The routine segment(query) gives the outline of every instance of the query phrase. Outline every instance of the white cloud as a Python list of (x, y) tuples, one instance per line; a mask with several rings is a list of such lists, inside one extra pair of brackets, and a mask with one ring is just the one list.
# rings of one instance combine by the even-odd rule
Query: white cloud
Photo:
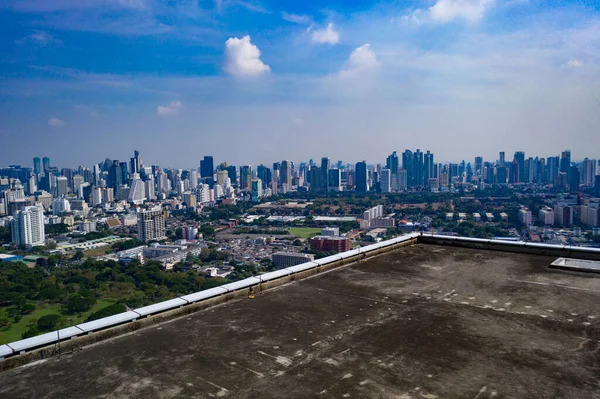
[(36, 46), (40, 46), (40, 47), (52, 44), (59, 45), (63, 42), (52, 35), (46, 32), (42, 31), (35, 31), (34, 33), (16, 41), (17, 45), (18, 44), (30, 43)]
[(257, 76), (270, 71), (270, 67), (264, 63), (260, 58), (261, 53), (258, 47), (251, 43), (250, 36), (246, 35), (240, 39), (236, 37), (228, 39), (225, 44), (225, 58), (224, 71), (232, 75), (239, 76)]
[(374, 69), (378, 66), (378, 63), (376, 55), (370, 48), (370, 44), (367, 43), (353, 50), (346, 65), (346, 68), (340, 72), (340, 76), (345, 78), (350, 77), (348, 78), (354, 77)]
[(441, 22), (449, 22), (458, 19), (464, 19), (470, 22), (479, 22), (489, 7), (493, 6), (496, 0), (438, 0), (433, 6), (429, 8), (429, 15), (433, 20)]
[(175, 102), (171, 102), (169, 105), (163, 106), (161, 105), (157, 107), (157, 115), (162, 117), (169, 116), (174, 116), (180, 113), (180, 112), (183, 107), (183, 103), (182, 103), (178, 101), (173, 101)]
[(292, 122), (294, 125), (301, 126), (305, 124), (307, 122), (301, 118), (295, 118)]
[(566, 63), (566, 67), (573, 68), (577, 68), (582, 66), (583, 64), (581, 60), (575, 59), (571, 59)]
[(294, 14), (285, 12), (282, 12), (281, 17), (285, 20), (289, 22), (300, 24), (308, 24), (311, 22), (311, 18), (309, 16), (305, 15)]
[(57, 118), (50, 118), (48, 121), (48, 126), (55, 127), (60, 127), (65, 125), (65, 121)]
[(325, 28), (312, 31), (312, 41), (316, 43), (323, 44), (337, 44), (339, 41), (339, 32), (335, 31), (333, 23), (329, 23)]

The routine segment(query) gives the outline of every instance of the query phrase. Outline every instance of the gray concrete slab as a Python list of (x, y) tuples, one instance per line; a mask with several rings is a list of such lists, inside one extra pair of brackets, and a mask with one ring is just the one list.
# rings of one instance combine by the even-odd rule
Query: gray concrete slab
[(600, 280), (595, 275), (563, 273), (547, 268), (555, 258), (419, 244), (258, 294), (255, 300), (241, 299), (83, 349), (79, 352), (0, 373), (0, 398), (234, 398), (536, 398), (600, 398)]

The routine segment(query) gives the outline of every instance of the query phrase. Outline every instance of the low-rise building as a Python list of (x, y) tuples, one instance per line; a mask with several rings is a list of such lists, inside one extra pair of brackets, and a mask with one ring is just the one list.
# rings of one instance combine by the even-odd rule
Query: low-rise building
[(348, 237), (344, 237), (340, 236), (338, 237), (316, 236), (311, 239), (311, 249), (317, 251), (327, 251), (344, 252), (350, 250), (350, 240)]
[(272, 255), (273, 266), (278, 269), (292, 266), (312, 261), (314, 260), (314, 255), (311, 254), (297, 253), (277, 252)]

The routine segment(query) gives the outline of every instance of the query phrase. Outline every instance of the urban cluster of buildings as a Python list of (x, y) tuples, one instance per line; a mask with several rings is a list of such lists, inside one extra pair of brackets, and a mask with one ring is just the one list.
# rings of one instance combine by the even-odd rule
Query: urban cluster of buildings
[[(13, 242), (18, 245), (36, 246), (44, 244), (44, 224), (66, 223), (83, 232), (95, 231), (95, 222), (87, 219), (90, 209), (118, 210), (124, 204), (135, 207), (138, 236), (142, 241), (157, 241), (166, 238), (164, 204), (169, 201), (169, 211), (173, 213), (198, 212), (204, 207), (220, 203), (233, 203), (239, 200), (259, 202), (265, 197), (297, 191), (336, 192), (342, 191), (369, 192), (395, 192), (416, 190), (451, 191), (462, 186), (481, 187), (488, 185), (553, 185), (571, 192), (588, 189), (600, 196), (599, 163), (594, 159), (572, 162), (570, 150), (548, 158), (528, 157), (521, 151), (516, 152), (511, 161), (507, 160), (504, 152), (500, 152), (498, 160), (486, 161), (481, 157), (475, 157), (474, 162), (436, 163), (433, 152), (407, 149), (400, 155), (395, 151), (387, 157), (385, 164), (369, 165), (364, 161), (353, 164), (332, 161), (324, 156), (319, 164), (311, 160), (297, 164), (288, 160), (273, 163), (271, 167), (261, 164), (254, 168), (250, 165), (235, 166), (224, 163), (216, 165), (212, 156), (205, 156), (200, 162), (199, 168), (190, 170), (161, 168), (157, 165), (145, 165), (139, 152), (135, 150), (128, 162), (107, 159), (89, 168), (82, 166), (74, 169), (53, 167), (48, 157), (33, 159), (33, 168), (12, 165), (0, 169), (0, 224), (11, 225)], [(547, 225), (569, 225), (573, 223), (574, 204), (560, 200), (552, 209), (541, 209), (539, 216)], [(362, 228), (389, 228), (395, 225), (393, 215), (384, 215), (381, 206), (366, 210), (363, 216)], [(599, 223), (598, 200), (585, 198), (583, 204), (578, 204), (582, 222), (596, 228)], [(315, 247), (322, 249), (336, 246), (342, 248), (344, 244), (320, 243), (315, 240)], [(525, 215), (520, 218), (525, 225), (531, 219)]]

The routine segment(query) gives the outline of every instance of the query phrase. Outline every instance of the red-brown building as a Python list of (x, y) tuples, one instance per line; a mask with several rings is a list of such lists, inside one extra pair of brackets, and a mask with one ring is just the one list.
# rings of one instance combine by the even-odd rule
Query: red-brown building
[(350, 250), (350, 240), (348, 237), (330, 236), (317, 236), (311, 239), (311, 249), (317, 251), (329, 251), (344, 252)]

